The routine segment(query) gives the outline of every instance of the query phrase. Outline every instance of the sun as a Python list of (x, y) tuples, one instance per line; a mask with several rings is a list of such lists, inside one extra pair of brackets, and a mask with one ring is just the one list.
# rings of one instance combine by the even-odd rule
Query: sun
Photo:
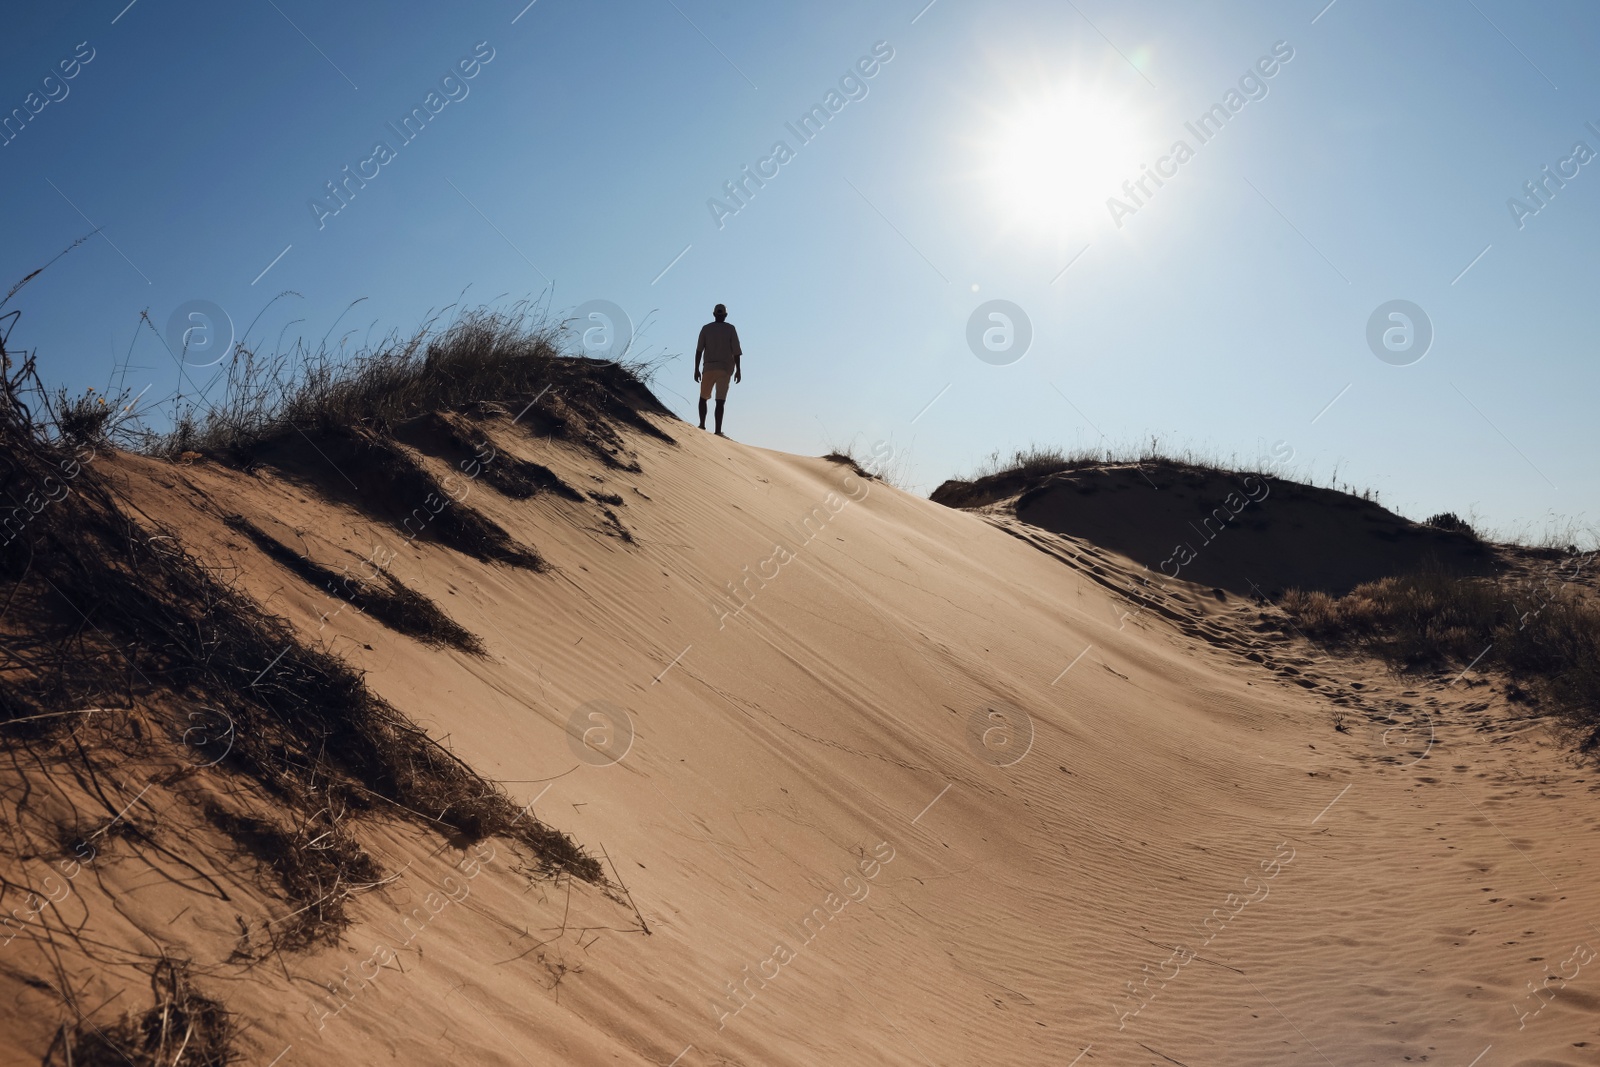
[(1019, 101), (1006, 113), (996, 118), (985, 149), (988, 182), (1012, 225), (1039, 227), (1055, 232), (1080, 228), (1105, 218), (1105, 200), (1116, 194), (1122, 182), (1137, 175), (1144, 138), (1140, 117), (1113, 97), (1080, 88), (1066, 87)]

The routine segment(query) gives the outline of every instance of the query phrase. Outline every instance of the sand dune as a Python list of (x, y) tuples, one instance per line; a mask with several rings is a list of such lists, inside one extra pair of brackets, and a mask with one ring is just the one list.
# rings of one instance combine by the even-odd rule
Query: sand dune
[[(190, 958), (195, 984), (240, 1019), (242, 1063), (723, 1064), (1479, 1064), (1593, 1064), (1600, 1041), (1595, 780), (1538, 721), (1519, 718), (1485, 676), (1393, 677), (1371, 662), (1331, 658), (1279, 630), (1239, 593), (1236, 564), (1246, 557), (1286, 584), (1310, 573), (1345, 588), (1376, 564), (1342, 550), (1366, 511), (1304, 493), (1267, 529), (1243, 521), (1157, 592), (1139, 580), (1171, 552), (1170, 538), (1144, 534), (1149, 499), (1123, 512), (1107, 500), (1150, 495), (1114, 472), (1090, 495), (1072, 478), (1016, 507), (967, 512), (920, 499), (833, 463), (727, 442), (653, 415), (659, 435), (624, 428), (612, 461), (495, 418), (475, 423), (503, 467), (552, 475), (519, 500), (485, 474), (468, 477), (439, 429), (404, 439), (426, 469), (455, 486), (425, 517), (469, 510), (506, 534), (505, 552), (479, 557), (449, 545), (355, 458), (306, 456), (251, 472), (117, 455), (104, 468), (150, 522), (178, 529), (189, 551), (238, 577), (256, 600), (363, 671), (368, 686), (602, 862), (610, 887), (536, 875), (508, 842), (452, 843), (410, 822), (365, 816), (354, 831), (383, 867), (383, 882), (358, 893), (338, 945), (241, 955), (241, 938), (289, 911), (247, 863), (200, 837), (152, 847), (190, 804), (132, 765), (114, 788), (139, 834), (106, 833), (44, 916), (55, 942), (22, 935), (0, 949), (0, 980), (13, 1007), (0, 1038), (4, 1062), (39, 1062), (66, 1013), (29, 975), (70, 976), (93, 1022), (149, 1005), (148, 954)], [(427, 641), (328, 595), (244, 532), (247, 526), (334, 572), (378, 558), (397, 584), (430, 601), (474, 642)], [(32, 886), (49, 870), (44, 858), (7, 879)], [(392, 514), (375, 517), (359, 497), (386, 493)]]
[(1001, 476), (979, 484), (948, 482), (933, 493), (933, 500), (967, 508), (1005, 501), (1005, 508), (1027, 523), (1109, 548), (1150, 569), (1154, 581), (1177, 579), (1246, 596), (1278, 597), (1289, 587), (1343, 594), (1361, 583), (1434, 565), (1457, 574), (1492, 574), (1498, 561), (1484, 544), (1465, 534), (1413, 523), (1366, 499), (1259, 473), (1221, 471), (1176, 462), (1104, 464), (1023, 481)]

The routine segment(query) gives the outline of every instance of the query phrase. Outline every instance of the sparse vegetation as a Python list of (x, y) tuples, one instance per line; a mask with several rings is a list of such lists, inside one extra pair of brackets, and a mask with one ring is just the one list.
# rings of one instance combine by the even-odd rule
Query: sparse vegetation
[(1452, 512), (1442, 512), (1429, 517), (1424, 524), (1428, 526), (1447, 531), (1462, 533), (1476, 540), (1480, 537), (1472, 525)]
[(55, 424), (64, 438), (77, 443), (95, 445), (106, 443), (112, 429), (127, 410), (129, 396), (125, 393), (111, 401), (91, 387), (81, 396), (71, 397), (65, 389), (58, 390), (53, 408)]
[(834, 450), (821, 457), (825, 460), (843, 466), (848, 467), (857, 475), (864, 478), (870, 478), (874, 476), (866, 470), (858, 459), (849, 451)]
[(1297, 627), (1311, 638), (1335, 646), (1352, 646), (1377, 654), (1403, 669), (1432, 667), (1498, 669), (1509, 675), (1518, 692), (1523, 690), (1582, 731), (1584, 750), (1600, 748), (1600, 608), (1569, 585), (1454, 576), (1436, 570), (1366, 583), (1339, 598), (1319, 592), (1288, 591), (1282, 604)]
[(873, 443), (869, 455), (863, 456), (858, 447), (857, 438), (840, 445), (830, 445), (829, 451), (820, 458), (848, 468), (856, 475), (865, 479), (878, 481), (898, 489), (909, 490), (906, 477), (910, 455), (902, 448), (896, 448), (891, 442), (880, 440)]
[[(136, 830), (103, 793), (100, 783), (133, 760), (159, 768), (154, 778), (175, 792), (191, 788), (199, 775), (214, 793), (230, 797), (230, 815), (211, 818), (208, 825), (250, 855), (274, 854), (271, 865), (291, 906), (308, 914), (288, 944), (306, 944), (341, 927), (346, 899), (374, 879), (372, 861), (357, 847), (323, 847), (349, 833), (332, 815), (412, 819), (459, 843), (497, 835), (525, 845), (536, 868), (603, 883), (602, 869), (569, 836), (542, 824), (367, 687), (358, 673), (329, 652), (303, 645), (288, 622), (267, 614), (237, 586), (186, 553), (180, 535), (127, 505), (96, 467), (75, 465), (64, 429), (53, 417), (31, 356), (13, 359), (0, 343), (0, 495), (31, 502), (9, 526), (0, 557), (0, 578), (9, 586), (0, 610), (0, 748), (88, 787), (131, 833), (157, 848), (161, 830)], [(172, 757), (173, 742), (190, 743), (194, 707), (208, 708), (227, 720), (229, 741), (204, 767)], [(66, 491), (45, 495), (43, 488), (72, 465), (76, 473)], [(101, 721), (122, 723), (121, 736), (107, 746)], [(107, 713), (101, 720), (65, 708)]]
[[(524, 307), (509, 314), (469, 311), (440, 332), (429, 328), (343, 360), (321, 347), (264, 359), (236, 348), (221, 401), (182, 413), (167, 434), (144, 430), (125, 396), (48, 394), (29, 354), (12, 356), (0, 335), (0, 496), (24, 505), (8, 511), (0, 545), (0, 750), (28, 781), (25, 804), (8, 805), (9, 861), (52, 862), (65, 871), (74, 849), (135, 849), (210, 880), (176, 845), (204, 841), (226, 864), (250, 867), (281, 908), (273, 918), (242, 918), (233, 960), (247, 962), (339, 941), (353, 896), (387, 883), (382, 867), (360, 843), (363, 824), (399, 820), (427, 827), (458, 848), (491, 835), (515, 842), (527, 873), (573, 877), (610, 888), (601, 866), (570, 837), (544, 824), (368, 688), (359, 673), (329, 651), (304, 645), (289, 622), (266, 613), (229, 574), (189, 556), (180, 533), (140, 510), (90, 460), (105, 446), (135, 447), (169, 461), (265, 465), (419, 536), (484, 559), (543, 569), (540, 557), (464, 502), (476, 480), (515, 500), (550, 493), (578, 503), (585, 499), (549, 469), (492, 446), (485, 424), (584, 448), (610, 467), (637, 469), (616, 426), (626, 425), (671, 442), (643, 413), (664, 413), (645, 386), (653, 367), (565, 357), (560, 328), (539, 325)], [(61, 1024), (44, 1058), (47, 1064), (223, 1067), (236, 1061), (235, 1026), (223, 1004), (195, 990), (185, 965), (160, 948), (147, 961), (156, 1003), (107, 1022)], [(227, 524), (296, 576), (417, 639), (480, 653), (479, 639), (383, 570), (357, 578), (313, 560), (239, 515)], [(59, 974), (53, 984), (16, 972), (21, 981), (55, 994), (82, 1019), (79, 997)], [(39, 927), (49, 953), (82, 933)], [(164, 792), (169, 800), (157, 821), (146, 810)], [(608, 508), (600, 508), (622, 538), (631, 538)]]
[(296, 824), (287, 828), (271, 817), (236, 811), (209, 797), (202, 797), (199, 805), (208, 824), (223, 833), (239, 853), (288, 889), (288, 896), (302, 906), (255, 934), (246, 924), (233, 956), (244, 960), (265, 954), (268, 950), (293, 951), (336, 942), (350, 922), (344, 906), (351, 893), (380, 883), (384, 875), (376, 861), (360, 846), (346, 821), (327, 810), (307, 814), (291, 812)]
[(1081, 449), (1069, 451), (1056, 446), (1045, 446), (1031, 444), (1025, 448), (1015, 450), (1007, 459), (998, 451), (991, 452), (967, 480), (973, 482), (1001, 476), (1042, 477), (1050, 474), (1100, 463), (1127, 461), (1134, 462), (1141, 458), (1136, 455), (1120, 454), (1108, 449)]
[(536, 306), (520, 304), (505, 312), (483, 307), (464, 310), (441, 330), (433, 320), (409, 336), (392, 334), (379, 344), (348, 355), (321, 344), (314, 349), (299, 341), (287, 352), (264, 354), (239, 343), (228, 360), (223, 398), (199, 411), (192, 406), (180, 413), (171, 432), (149, 436), (145, 450), (172, 458), (193, 451), (247, 464), (272, 442), (297, 433), (340, 434), (355, 426), (385, 437), (411, 419), (486, 405), (545, 405), (546, 428), (565, 427), (572, 420), (563, 403), (582, 415), (605, 414), (660, 438), (661, 432), (637, 413), (641, 410), (664, 411), (646, 388), (658, 362), (614, 363), (564, 355), (563, 326), (550, 323)]
[[(302, 344), (267, 357), (240, 342), (228, 358), (222, 395), (215, 403), (181, 408), (171, 431), (142, 435), (121, 426), (118, 439), (131, 440), (144, 452), (182, 463), (208, 459), (246, 469), (266, 466), (415, 539), (434, 541), (478, 559), (541, 571), (547, 566), (534, 547), (520, 544), (492, 519), (464, 502), (478, 481), (515, 500), (546, 493), (579, 502), (583, 497), (548, 468), (498, 449), (487, 436), (491, 428), (556, 441), (585, 451), (613, 469), (639, 470), (617, 427), (628, 426), (665, 442), (673, 441), (644, 414), (668, 414), (646, 387), (657, 364), (646, 361), (619, 363), (565, 355), (563, 326), (543, 318), (539, 309), (522, 303), (508, 310), (467, 309), (442, 328), (431, 322), (410, 336), (396, 335), (353, 354)], [(451, 473), (435, 474), (440, 463)]]
[(108, 1026), (97, 1025), (84, 1018), (75, 1026), (62, 1025), (44, 1057), (44, 1067), (226, 1067), (243, 1057), (234, 1047), (235, 1026), (229, 1013), (219, 1002), (194, 990), (186, 963), (163, 958), (155, 965), (151, 983), (155, 1004), (143, 1012), (130, 1010)]
[(1148, 463), (1211, 469), (1229, 473), (1261, 470), (1262, 464), (1241, 463), (1237, 456), (1230, 458), (1190, 448), (1175, 450), (1165, 447), (1158, 435), (1147, 440), (1127, 445), (1106, 444), (1072, 449), (1034, 443), (1004, 456), (998, 451), (991, 452), (963, 482), (976, 483), (992, 479), (1039, 478), (1055, 473), (1099, 466)]

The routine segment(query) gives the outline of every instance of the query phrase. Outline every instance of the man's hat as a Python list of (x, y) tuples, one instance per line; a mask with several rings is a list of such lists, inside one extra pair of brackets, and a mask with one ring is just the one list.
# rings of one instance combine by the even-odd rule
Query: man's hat
[(718, 303), (714, 308), (714, 315), (719, 316), (725, 316), (727, 313), (726, 308), (724, 304)]

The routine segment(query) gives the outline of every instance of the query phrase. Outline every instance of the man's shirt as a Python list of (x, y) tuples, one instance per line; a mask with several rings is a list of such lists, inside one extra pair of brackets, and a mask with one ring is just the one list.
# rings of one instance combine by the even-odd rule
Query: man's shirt
[(700, 332), (697, 347), (697, 356), (702, 356), (704, 369), (733, 369), (742, 353), (736, 329), (732, 324), (724, 320), (707, 323)]

